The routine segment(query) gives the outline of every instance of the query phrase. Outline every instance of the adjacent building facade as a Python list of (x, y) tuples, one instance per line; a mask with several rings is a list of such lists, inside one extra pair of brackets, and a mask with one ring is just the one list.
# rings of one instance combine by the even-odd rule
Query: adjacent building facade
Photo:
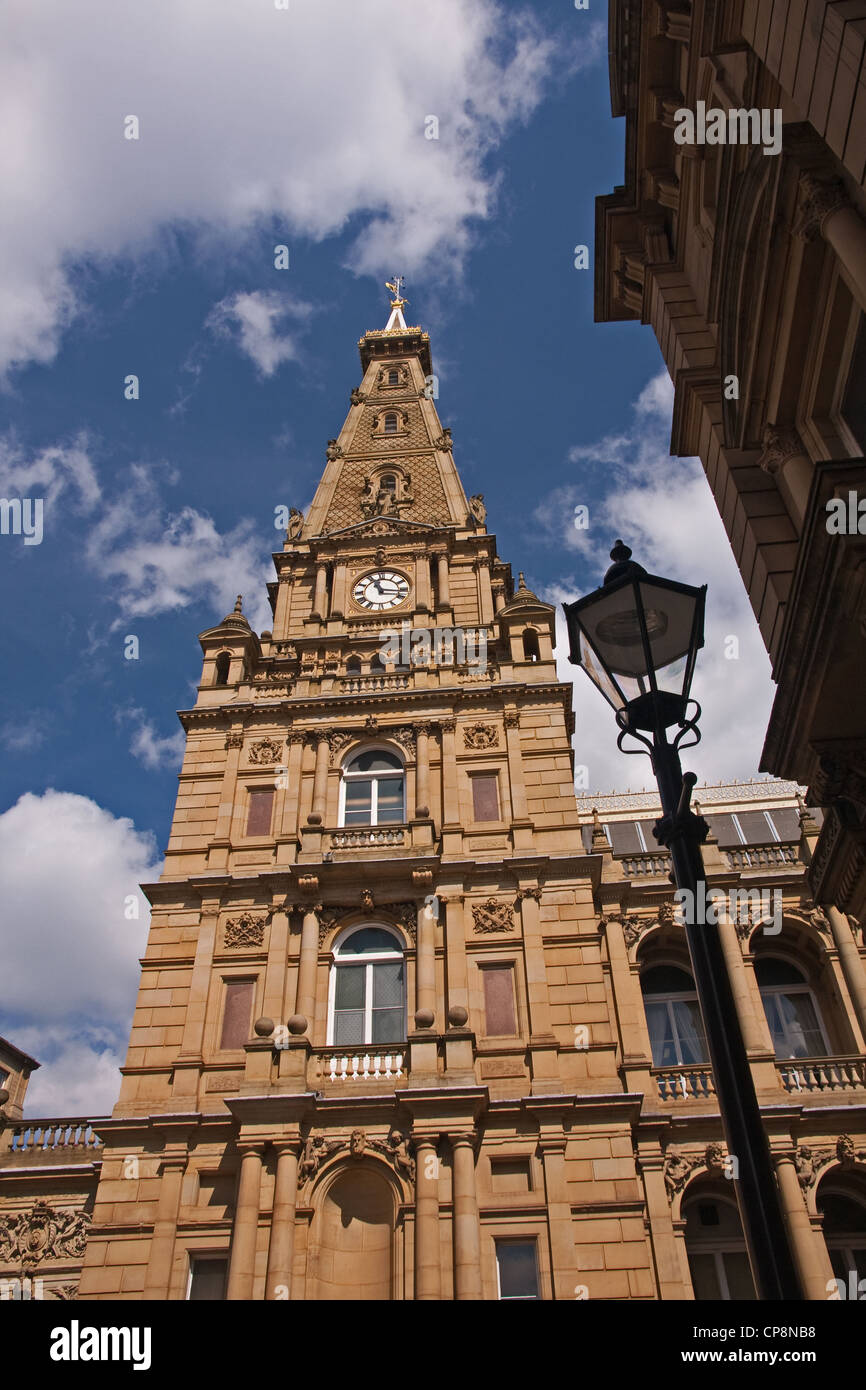
[[(154, 910), (119, 1099), (110, 1119), (24, 1121), (9, 1111), (0, 1143), (0, 1275), (9, 1296), (41, 1277), (44, 1295), (93, 1299), (676, 1299), (749, 1296), (750, 1282), (693, 985), (673, 902), (668, 857), (652, 841), (653, 799), (630, 795), (577, 804), (573, 779), (571, 687), (556, 679), (553, 614), (499, 558), (481, 497), (466, 498), (436, 406), (428, 335), (406, 324), (397, 298), (387, 327), (360, 339), (362, 374), (307, 517), (293, 511), (271, 590), (273, 629), (256, 635), (238, 605), (202, 638), (203, 672), (195, 706), (180, 715), (188, 737), (163, 877), (146, 889)], [(810, 1298), (825, 1298), (837, 1271), (866, 1273), (866, 981), (862, 932), (837, 906), (816, 907), (806, 878), (820, 829), (791, 784), (764, 781), (702, 791), (713, 834), (705, 852), (710, 885), (745, 895), (723, 922), (725, 947), (799, 1267)]]
[(866, 703), (862, 691), (866, 660), (866, 332), (863, 327), (866, 293), (866, 4), (799, 0), (610, 0), (611, 110), (626, 121), (625, 183), (596, 202), (596, 319), (647, 322), (655, 334), (676, 389), (671, 452), (701, 457), (772, 662), (777, 689), (761, 767), (807, 787), (807, 802), (827, 809), (810, 873), (815, 899), (866, 918)]

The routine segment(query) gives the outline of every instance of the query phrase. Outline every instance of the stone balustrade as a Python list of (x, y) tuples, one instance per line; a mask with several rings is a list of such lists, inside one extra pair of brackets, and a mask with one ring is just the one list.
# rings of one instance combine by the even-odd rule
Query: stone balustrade
[(54, 1119), (27, 1119), (10, 1125), (0, 1140), (4, 1162), (40, 1161), (53, 1160), (59, 1162), (86, 1161), (103, 1147), (95, 1131), (101, 1121), (77, 1117)]
[(331, 849), (348, 849), (384, 846), (402, 846), (406, 839), (406, 827), (395, 825), (385, 826), (344, 828), (329, 831)]
[(343, 1048), (339, 1049), (328, 1049), (317, 1052), (317, 1077), (331, 1083), (342, 1082), (389, 1081), (393, 1084), (407, 1084), (407, 1070), (404, 1065), (406, 1051), (393, 1049), (389, 1052), (361, 1049)]
[(688, 1067), (653, 1069), (651, 1074), (655, 1076), (660, 1101), (679, 1101), (693, 1099), (710, 1099), (716, 1094), (711, 1067), (707, 1064)]
[(730, 868), (734, 870), (787, 867), (798, 863), (797, 842), (785, 843), (774, 842), (766, 845), (745, 845), (738, 847), (725, 849), (724, 853)]
[(794, 1093), (805, 1092), (849, 1090), (856, 1088), (866, 1088), (866, 1058), (857, 1055), (826, 1058), (797, 1059), (776, 1062), (776, 1067), (782, 1084), (786, 1091)]

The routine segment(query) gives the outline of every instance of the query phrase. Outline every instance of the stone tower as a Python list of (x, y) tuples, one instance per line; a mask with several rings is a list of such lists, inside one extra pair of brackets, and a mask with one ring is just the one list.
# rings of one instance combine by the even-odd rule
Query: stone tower
[[(163, 877), (147, 889), (154, 911), (119, 1102), (103, 1133), (106, 1146), (80, 1296), (178, 1298), (226, 1294), (230, 1298), (481, 1298), (525, 1262), (543, 1213), (553, 1241), (536, 1258), (547, 1296), (572, 1297), (576, 1274), (563, 1167), (563, 1117), (580, 1094), (611, 1088), (604, 1061), (613, 1062), (591, 893), (599, 859), (583, 855), (573, 788), (570, 687), (557, 681), (553, 657), (554, 615), (498, 557), (481, 497), (467, 500), (437, 408), (428, 334), (406, 324), (398, 286), (387, 326), (360, 339), (362, 375), (306, 518), (293, 510), (270, 590), (274, 630), (254, 634), (241, 606), (200, 637), (204, 658), (197, 703), (181, 715), (188, 741)], [(501, 1210), (490, 1235), (516, 1241), (497, 1264), (481, 1241), (480, 1202)], [(631, 1151), (626, 1116), (615, 1108), (609, 1119)], [(568, 970), (575, 1001), (557, 1001)], [(589, 1047), (576, 1034), (590, 1023), (599, 1025)], [(574, 944), (583, 922), (589, 934), (583, 954)]]

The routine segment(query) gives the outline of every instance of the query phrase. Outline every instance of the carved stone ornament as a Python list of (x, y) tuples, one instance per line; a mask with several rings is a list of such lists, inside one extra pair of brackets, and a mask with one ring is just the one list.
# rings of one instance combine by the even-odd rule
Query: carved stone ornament
[(367, 736), (374, 737), (379, 734), (379, 726), (377, 718), (371, 715), (366, 719), (364, 727), (364, 732)]
[(433, 445), (434, 449), (442, 451), (453, 451), (453, 446), (452, 431), (449, 427), (445, 427), (442, 434), (433, 441)]
[(415, 756), (416, 738), (415, 730), (410, 726), (404, 726), (397, 729), (383, 731), (397, 742), (409, 757)]
[(290, 508), (288, 525), (286, 534), (288, 539), (293, 540), (299, 539), (303, 530), (304, 518), (303, 513), (295, 507)]
[(253, 691), (253, 695), (256, 700), (273, 699), (284, 699), (288, 698), (290, 691), (286, 685), (268, 685), (262, 684), (254, 687)]
[(519, 728), (520, 722), (520, 715), (516, 712), (509, 712), (504, 715), (504, 724), (506, 729)]
[(510, 902), (499, 902), (491, 896), (485, 902), (471, 906), (475, 933), (481, 934), (509, 931), (514, 929), (514, 920), (513, 907)]
[(244, 737), (242, 733), (229, 733), (226, 737), (226, 749), (241, 748), (243, 744)]
[(475, 749), (485, 749), (498, 746), (499, 736), (497, 728), (491, 724), (478, 723), (464, 727), (463, 732), (464, 745), (468, 748)]
[(29, 1211), (0, 1216), (0, 1262), (32, 1267), (47, 1259), (81, 1259), (85, 1252), (86, 1236), (92, 1218), (86, 1212), (56, 1209), (43, 1199), (38, 1199)]
[(358, 387), (352, 389), (350, 396), (350, 401), (353, 406), (363, 404), (367, 399), (367, 394)]
[(719, 1178), (725, 1175), (727, 1156), (723, 1144), (716, 1142), (707, 1145), (704, 1155), (704, 1161), (709, 1174), (713, 1177)]
[(351, 1158), (361, 1160), (369, 1150), (378, 1153), (393, 1165), (398, 1174), (413, 1183), (415, 1176), (415, 1161), (410, 1153), (411, 1139), (394, 1126), (386, 1139), (367, 1136), (365, 1129), (355, 1128), (348, 1137), (344, 1136), (326, 1140), (321, 1132), (311, 1133), (305, 1141), (298, 1168), (298, 1188), (303, 1188), (317, 1173), (325, 1160), (338, 1152), (346, 1151)]
[(364, 888), (361, 893), (361, 908), (364, 913), (372, 913), (375, 909), (375, 903), (373, 894), (370, 889)]
[(532, 899), (540, 903), (542, 896), (542, 891), (541, 887), (533, 887), (519, 890), (517, 895), (519, 902), (528, 899)]
[(669, 1202), (672, 1202), (675, 1195), (686, 1183), (693, 1169), (704, 1161), (702, 1156), (684, 1157), (676, 1145), (672, 1144), (666, 1149), (663, 1166), (663, 1175)]
[(343, 457), (343, 450), (334, 438), (328, 441), (326, 452), (326, 457), (329, 462)]
[(269, 766), (279, 762), (282, 754), (283, 744), (273, 739), (265, 738), (254, 743), (249, 749), (248, 762), (252, 765)]
[(486, 525), (487, 510), (483, 498), (483, 494), (478, 493), (472, 496), (469, 501), (470, 513), (470, 519), (478, 525)]
[[(392, 917), (414, 944), (416, 937), (418, 904), (413, 901), (375, 904), (371, 890), (363, 889), (361, 895), (361, 911), (365, 913), (376, 912), (386, 919)], [(357, 902), (352, 904), (336, 904), (318, 908), (319, 926), (318, 942), (321, 949), (328, 934), (340, 925), (343, 919), (359, 911)]]
[(258, 948), (262, 946), (264, 941), (264, 931), (268, 916), (256, 916), (247, 911), (234, 918), (227, 920), (224, 933), (224, 946), (229, 949), (250, 948)]
[(774, 477), (788, 460), (794, 457), (805, 455), (806, 451), (802, 440), (795, 428), (770, 426), (765, 431), (762, 442), (764, 448), (758, 462), (761, 469)]
[(843, 185), (837, 180), (820, 180), (808, 173), (803, 175), (800, 182), (804, 197), (798, 217), (794, 225), (794, 233), (802, 239), (808, 241), (823, 233), (825, 221), (836, 212), (849, 205)]
[(328, 735), (328, 741), (330, 749), (330, 762), (333, 765), (340, 755), (342, 751), (348, 744), (352, 742), (355, 736), (350, 731), (342, 730), (333, 730)]

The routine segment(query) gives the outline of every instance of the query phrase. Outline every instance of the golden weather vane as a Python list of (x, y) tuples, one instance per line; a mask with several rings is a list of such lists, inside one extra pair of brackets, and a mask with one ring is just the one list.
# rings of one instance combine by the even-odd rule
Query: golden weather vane
[(392, 308), (401, 308), (410, 301), (402, 296), (402, 290), (405, 283), (405, 277), (395, 275), (392, 280), (386, 283), (386, 288), (391, 291), (394, 296), (392, 303)]

